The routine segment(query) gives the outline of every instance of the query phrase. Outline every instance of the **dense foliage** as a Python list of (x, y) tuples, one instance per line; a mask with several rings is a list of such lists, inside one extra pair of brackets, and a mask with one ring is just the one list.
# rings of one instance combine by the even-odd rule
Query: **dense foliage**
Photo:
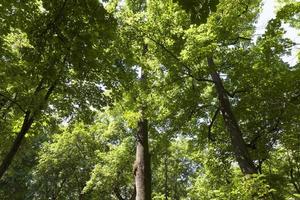
[[(108, 1), (88, 0), (49, 0), (15, 1), (5, 0), (0, 3), (0, 199), (6, 200), (41, 199), (63, 199), (140, 200), (136, 177), (140, 176), (135, 166), (139, 160), (139, 146), (146, 149), (144, 171), (149, 175), (145, 185), (152, 195), (151, 199), (197, 200), (258, 199), (299, 199), (300, 194), (300, 62), (293, 66), (282, 58), (300, 45), (286, 37), (283, 25), (289, 25), (298, 31), (300, 27), (300, 2), (293, 0), (277, 0), (276, 16), (267, 23), (265, 33), (254, 39), (255, 23), (261, 11), (262, 4), (261, 0), (112, 0)], [(146, 165), (151, 163), (151, 170)]]

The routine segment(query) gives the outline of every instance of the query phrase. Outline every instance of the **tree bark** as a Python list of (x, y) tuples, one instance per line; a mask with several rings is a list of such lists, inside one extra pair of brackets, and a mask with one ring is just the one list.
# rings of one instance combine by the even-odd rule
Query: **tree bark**
[(29, 111), (27, 111), (25, 115), (22, 127), (9, 151), (6, 155), (4, 159), (1, 164), (0, 169), (0, 180), (10, 165), (14, 157), (18, 150), (25, 135), (27, 133), (31, 126), (34, 120)]
[(231, 143), (235, 156), (241, 170), (245, 174), (250, 174), (257, 173), (257, 170), (251, 158), (245, 142), (242, 136), (241, 130), (232, 110), (231, 104), (229, 100), (227, 92), (224, 88), (223, 83), (219, 75), (216, 70), (216, 66), (212, 57), (207, 57), (208, 66), (211, 71), (210, 75), (214, 83), (217, 93), (220, 105), (222, 116), (226, 127), (230, 135)]
[(136, 160), (134, 166), (135, 183), (136, 187), (136, 200), (151, 200), (151, 170), (150, 157), (148, 143), (148, 120), (143, 117), (142, 118), (138, 123), (137, 141), (136, 152)]

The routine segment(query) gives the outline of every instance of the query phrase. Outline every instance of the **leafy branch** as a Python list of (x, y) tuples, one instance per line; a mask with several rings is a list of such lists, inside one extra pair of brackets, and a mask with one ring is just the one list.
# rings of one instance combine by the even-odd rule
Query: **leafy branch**
[(175, 53), (170, 50), (164, 45), (154, 38), (155, 37), (150, 36), (143, 31), (132, 25), (128, 24), (127, 25), (133, 28), (139, 32), (143, 34), (141, 35), (147, 38), (153, 42), (162, 49), (166, 52), (175, 60), (181, 65), (182, 65), (185, 70), (187, 71), (187, 75), (192, 78), (200, 82), (205, 82), (214, 83), (214, 81), (210, 79), (200, 78), (195, 76), (192, 72), (192, 70), (190, 66), (185, 63), (179, 58), (177, 57)]
[(17, 106), (22, 112), (26, 113), (25, 109), (23, 109), (23, 107), (16, 101), (7, 96), (2, 93), (0, 93), (0, 96), (4, 97), (5, 99), (11, 102)]

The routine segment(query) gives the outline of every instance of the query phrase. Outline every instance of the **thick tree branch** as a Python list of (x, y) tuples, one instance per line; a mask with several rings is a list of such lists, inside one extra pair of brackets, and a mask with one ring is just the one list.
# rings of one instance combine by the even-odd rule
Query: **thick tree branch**
[(212, 141), (216, 141), (215, 138), (212, 137), (212, 133), (211, 130), (214, 123), (217, 118), (218, 115), (220, 111), (220, 107), (218, 107), (214, 114), (210, 123), (208, 127), (208, 139), (210, 139)]
[[(57, 79), (48, 89), (44, 97), (43, 102), (38, 102), (41, 104), (35, 109), (30, 111), (30, 110), (26, 111), (25, 114), (23, 123), (21, 129), (17, 135), (17, 136), (8, 152), (5, 156), (0, 166), (0, 180), (9, 167), (19, 148), (25, 136), (31, 127), (37, 114), (40, 112), (44, 104), (45, 104), (52, 93), (54, 89), (57, 84), (59, 79)], [(35, 103), (34, 102), (34, 97), (36, 97), (43, 88), (43, 87), (45, 80), (43, 77), (38, 84), (33, 94), (33, 99), (32, 97), (31, 104)]]
[(243, 138), (241, 130), (238, 122), (233, 112), (231, 104), (229, 100), (228, 95), (225, 90), (222, 80), (216, 70), (217, 68), (214, 62), (212, 55), (207, 57), (207, 62), (208, 66), (211, 70), (211, 77), (215, 83), (215, 87), (218, 97), (220, 105), (220, 108), (225, 125), (229, 133), (233, 150), (234, 153), (241, 170), (245, 174), (250, 174), (257, 173), (257, 170), (247, 148), (245, 141)]
[(12, 146), (8, 152), (5, 156), (0, 166), (0, 180), (10, 165), (14, 157), (18, 150), (25, 135), (27, 133), (31, 126), (34, 120), (32, 116), (30, 111), (26, 111), (26, 113), (23, 122), (22, 127), (15, 140)]
[(294, 175), (293, 172), (293, 168), (291, 168), (290, 171), (290, 175), (291, 181), (294, 187), (298, 194), (299, 192), (300, 194), (300, 189), (298, 185), (295, 181)]
[(44, 98), (45, 103), (47, 100), (48, 102), (48, 100), (50, 96), (53, 92), (58, 83), (59, 79), (60, 78), (57, 78), (48, 89), (46, 94)]

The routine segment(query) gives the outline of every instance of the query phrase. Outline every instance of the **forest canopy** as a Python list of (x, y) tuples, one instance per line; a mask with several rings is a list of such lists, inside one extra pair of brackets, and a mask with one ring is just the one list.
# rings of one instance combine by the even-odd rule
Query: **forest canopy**
[[(89, 0), (2, 0), (0, 4), (0, 200), (63, 200), (67, 199), (90, 200), (236, 200), (295, 200), (300, 198), (300, 55), (299, 51), (300, 43), (286, 36), (292, 29), (300, 38), (300, 2), (296, 0)], [(263, 34), (257, 34), (257, 22), (267, 4), (275, 4), (275, 17), (266, 22)], [(286, 61), (292, 56), (294, 63)]]

